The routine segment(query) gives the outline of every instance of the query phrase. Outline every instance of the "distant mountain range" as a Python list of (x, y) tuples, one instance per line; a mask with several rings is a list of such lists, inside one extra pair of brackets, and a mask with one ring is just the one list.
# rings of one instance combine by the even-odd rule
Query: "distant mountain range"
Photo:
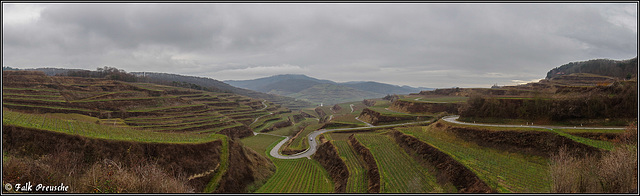
[(224, 82), (233, 86), (266, 93), (280, 95), (299, 99), (303, 99), (315, 103), (332, 104), (372, 98), (380, 98), (390, 94), (403, 94), (416, 93), (425, 90), (433, 90), (433, 88), (417, 88), (406, 86), (401, 86), (369, 81), (355, 81), (340, 83), (328, 80), (324, 80), (311, 77), (305, 75), (293, 74), (284, 74), (250, 80), (226, 80)]

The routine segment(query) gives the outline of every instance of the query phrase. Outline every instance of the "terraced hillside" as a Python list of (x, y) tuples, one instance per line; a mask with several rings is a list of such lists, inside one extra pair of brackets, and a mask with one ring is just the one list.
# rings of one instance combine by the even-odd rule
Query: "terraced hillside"
[(248, 126), (258, 117), (273, 112), (289, 112), (275, 104), (229, 93), (216, 93), (145, 83), (128, 83), (110, 80), (89, 78), (47, 76), (42, 73), (25, 71), (4, 71), (3, 78), (3, 106), (10, 109), (39, 113), (75, 113), (98, 118), (104, 124), (114, 123), (134, 128), (160, 132), (220, 133), (232, 137), (245, 137), (251, 135), (252, 131)]
[[(14, 160), (28, 163), (44, 162), (44, 166), (32, 166), (48, 173), (50, 185), (62, 182), (76, 186), (71, 192), (92, 192), (103, 193), (140, 191), (147, 192), (246, 192), (249, 185), (264, 180), (276, 170), (273, 163), (261, 154), (248, 150), (234, 139), (254, 135), (249, 126), (256, 116), (271, 112), (288, 112), (288, 110), (263, 100), (257, 100), (228, 93), (214, 93), (146, 83), (127, 83), (110, 80), (73, 77), (47, 76), (43, 73), (30, 71), (3, 71), (3, 150), (6, 160)], [(146, 177), (138, 183), (155, 183), (148, 180), (178, 180), (177, 186), (183, 186), (180, 190), (155, 189), (156, 185), (149, 185), (151, 189), (142, 189), (132, 182), (125, 182), (135, 177), (120, 178), (124, 175), (146, 175), (139, 172), (155, 172), (162, 176)], [(3, 158), (5, 169), (5, 182), (22, 183), (20, 179), (38, 181), (38, 176), (32, 173), (19, 171)], [(88, 175), (98, 175), (87, 171), (97, 171), (96, 168), (111, 167), (115, 165), (119, 168), (114, 175), (103, 176), (90, 182), (86, 181)], [(60, 168), (59, 161), (44, 158), (62, 156), (68, 158), (67, 164), (78, 165), (73, 168)], [(91, 183), (93, 190), (82, 187), (79, 183)], [(52, 171), (46, 168), (55, 168), (61, 171)], [(143, 170), (133, 168), (148, 168)]]
[(257, 99), (261, 99), (267, 100), (276, 104), (284, 106), (292, 110), (298, 110), (303, 108), (312, 106), (312, 103), (288, 97), (254, 91), (242, 88), (238, 88), (217, 80), (209, 78), (164, 73), (142, 72), (133, 72), (131, 73), (143, 77), (142, 81), (158, 84), (169, 85), (175, 82), (182, 83), (192, 84), (211, 89), (217, 92), (228, 92)]

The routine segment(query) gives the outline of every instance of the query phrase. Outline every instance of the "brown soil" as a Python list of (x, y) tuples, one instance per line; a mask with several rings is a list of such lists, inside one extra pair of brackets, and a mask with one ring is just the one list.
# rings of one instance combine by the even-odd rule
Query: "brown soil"
[(3, 70), (3, 77), (9, 76), (20, 75), (33, 75), (42, 76), (46, 76), (46, 74), (44, 72), (40, 71), (32, 71), (14, 70)]
[(316, 117), (312, 115), (305, 112), (301, 112), (301, 115), (303, 115), (303, 117), (308, 118), (314, 118)]
[(416, 120), (416, 117), (410, 116), (391, 116), (383, 115), (380, 113), (376, 111), (366, 108), (365, 108), (359, 116), (358, 118), (363, 121), (368, 122), (373, 125), (377, 125), (381, 123), (389, 122), (393, 122), (407, 120)]
[(369, 179), (368, 188), (368, 193), (380, 193), (380, 176), (378, 168), (375, 160), (373, 156), (369, 150), (357, 140), (353, 134), (349, 138), (348, 143), (359, 155), (364, 160), (365, 164), (364, 166), (367, 171), (367, 178)]
[(461, 193), (495, 193), (496, 191), (491, 189), (486, 183), (481, 180), (471, 171), (448, 155), (440, 151), (436, 148), (414, 137), (402, 133), (396, 130), (392, 130), (390, 134), (401, 147), (410, 154), (416, 153), (421, 162), (425, 162), (437, 168), (437, 179), (441, 179), (446, 182), (438, 182), (442, 184), (450, 181), (459, 191)]
[(56, 108), (34, 107), (29, 106), (13, 105), (3, 105), (3, 107), (11, 109), (17, 111), (27, 113), (76, 113), (94, 117), (105, 117), (108, 115), (102, 115), (101, 112), (93, 111), (84, 111), (69, 109)]
[(307, 149), (304, 149), (296, 150), (287, 148), (285, 149), (280, 152), (284, 155), (293, 155), (304, 151)]
[(306, 127), (307, 126), (301, 126), (303, 127), (298, 127), (298, 131), (296, 132), (294, 136), (293, 136), (284, 144), (284, 148), (281, 152), (282, 154), (287, 155), (291, 155), (299, 153), (305, 151), (305, 149), (296, 150), (294, 149), (290, 149), (289, 147), (294, 140), (300, 136), (300, 135)]
[(335, 146), (330, 142), (325, 142), (319, 146), (317, 152), (311, 157), (316, 160), (327, 170), (329, 174), (332, 178), (334, 182), (334, 193), (343, 193), (346, 191), (347, 183), (349, 176), (349, 172), (346, 165), (339, 155)]
[(233, 140), (229, 140), (229, 167), (222, 178), (219, 186), (215, 193), (246, 193), (248, 192), (247, 188), (252, 184), (256, 183), (260, 184), (267, 180), (276, 170), (275, 166), (269, 159), (250, 149), (243, 147), (240, 143)]
[(571, 133), (571, 135), (593, 139), (598, 140), (614, 142), (623, 134), (621, 133), (590, 133), (586, 132), (584, 133)]
[(246, 137), (251, 136), (253, 135), (253, 131), (248, 126), (244, 125), (240, 126), (239, 126), (227, 128), (217, 132), (218, 134), (222, 134), (227, 136), (230, 138), (234, 138), (234, 139), (238, 138), (242, 138)]
[(342, 108), (340, 105), (336, 104), (330, 108), (334, 111), (332, 112), (337, 112), (341, 110)]
[(313, 110), (318, 114), (318, 118), (322, 118), (327, 115), (326, 114), (320, 107), (318, 107)]
[(296, 114), (292, 116), (292, 120), (294, 123), (298, 123), (306, 119), (305, 118), (303, 115), (299, 114)]
[(456, 136), (465, 140), (474, 142), (481, 146), (489, 147), (512, 152), (517, 152), (546, 157), (550, 157), (552, 154), (557, 153), (560, 148), (564, 146), (570, 151), (576, 153), (576, 156), (583, 156), (587, 154), (598, 155), (603, 151), (600, 149), (580, 143), (574, 141), (568, 138), (560, 136), (554, 133), (545, 131), (495, 131), (477, 128), (457, 127), (451, 127), (446, 130), (456, 134)]
[(389, 109), (396, 111), (410, 113), (435, 113), (446, 112), (450, 114), (457, 114), (460, 104), (452, 103), (439, 103), (417, 102), (411, 102), (407, 101), (397, 100), (392, 103)]

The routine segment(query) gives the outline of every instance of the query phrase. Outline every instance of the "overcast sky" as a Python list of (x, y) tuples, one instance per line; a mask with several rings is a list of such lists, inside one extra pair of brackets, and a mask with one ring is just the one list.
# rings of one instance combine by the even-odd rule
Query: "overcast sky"
[(507, 85), (538, 80), (545, 77), (547, 71), (568, 62), (602, 58), (619, 60), (637, 57), (638, 29), (637, 4), (494, 4), (431, 3), (419, 4), (13, 4), (3, 3), (2, 65), (20, 68), (50, 67), (90, 69), (106, 66), (118, 67), (128, 72), (141, 71), (163, 72), (208, 77), (220, 80), (251, 79), (279, 74), (305, 74), (312, 77), (340, 82), (353, 81), (375, 81), (401, 85), (442, 88), (449, 87), (489, 87), (494, 84)]

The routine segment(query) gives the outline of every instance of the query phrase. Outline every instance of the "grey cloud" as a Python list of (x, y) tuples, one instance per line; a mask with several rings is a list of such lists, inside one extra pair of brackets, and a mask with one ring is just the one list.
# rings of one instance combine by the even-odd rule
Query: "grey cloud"
[[(549, 69), (571, 61), (599, 58), (628, 59), (637, 55), (637, 32), (622, 25), (637, 20), (637, 10), (630, 12), (620, 4), (601, 5), (569, 4), (45, 4), (38, 21), (3, 25), (3, 57), (5, 66), (26, 67), (48, 66), (92, 69), (102, 65), (111, 65), (130, 71), (157, 71), (213, 77), (217, 79), (244, 79), (267, 76), (278, 71), (300, 73), (337, 81), (360, 80), (373, 80), (403, 85), (434, 87), (463, 86), (489, 86), (495, 83), (507, 84), (515, 80), (528, 81), (543, 77)], [(611, 17), (612, 10), (625, 10), (624, 14)]]

